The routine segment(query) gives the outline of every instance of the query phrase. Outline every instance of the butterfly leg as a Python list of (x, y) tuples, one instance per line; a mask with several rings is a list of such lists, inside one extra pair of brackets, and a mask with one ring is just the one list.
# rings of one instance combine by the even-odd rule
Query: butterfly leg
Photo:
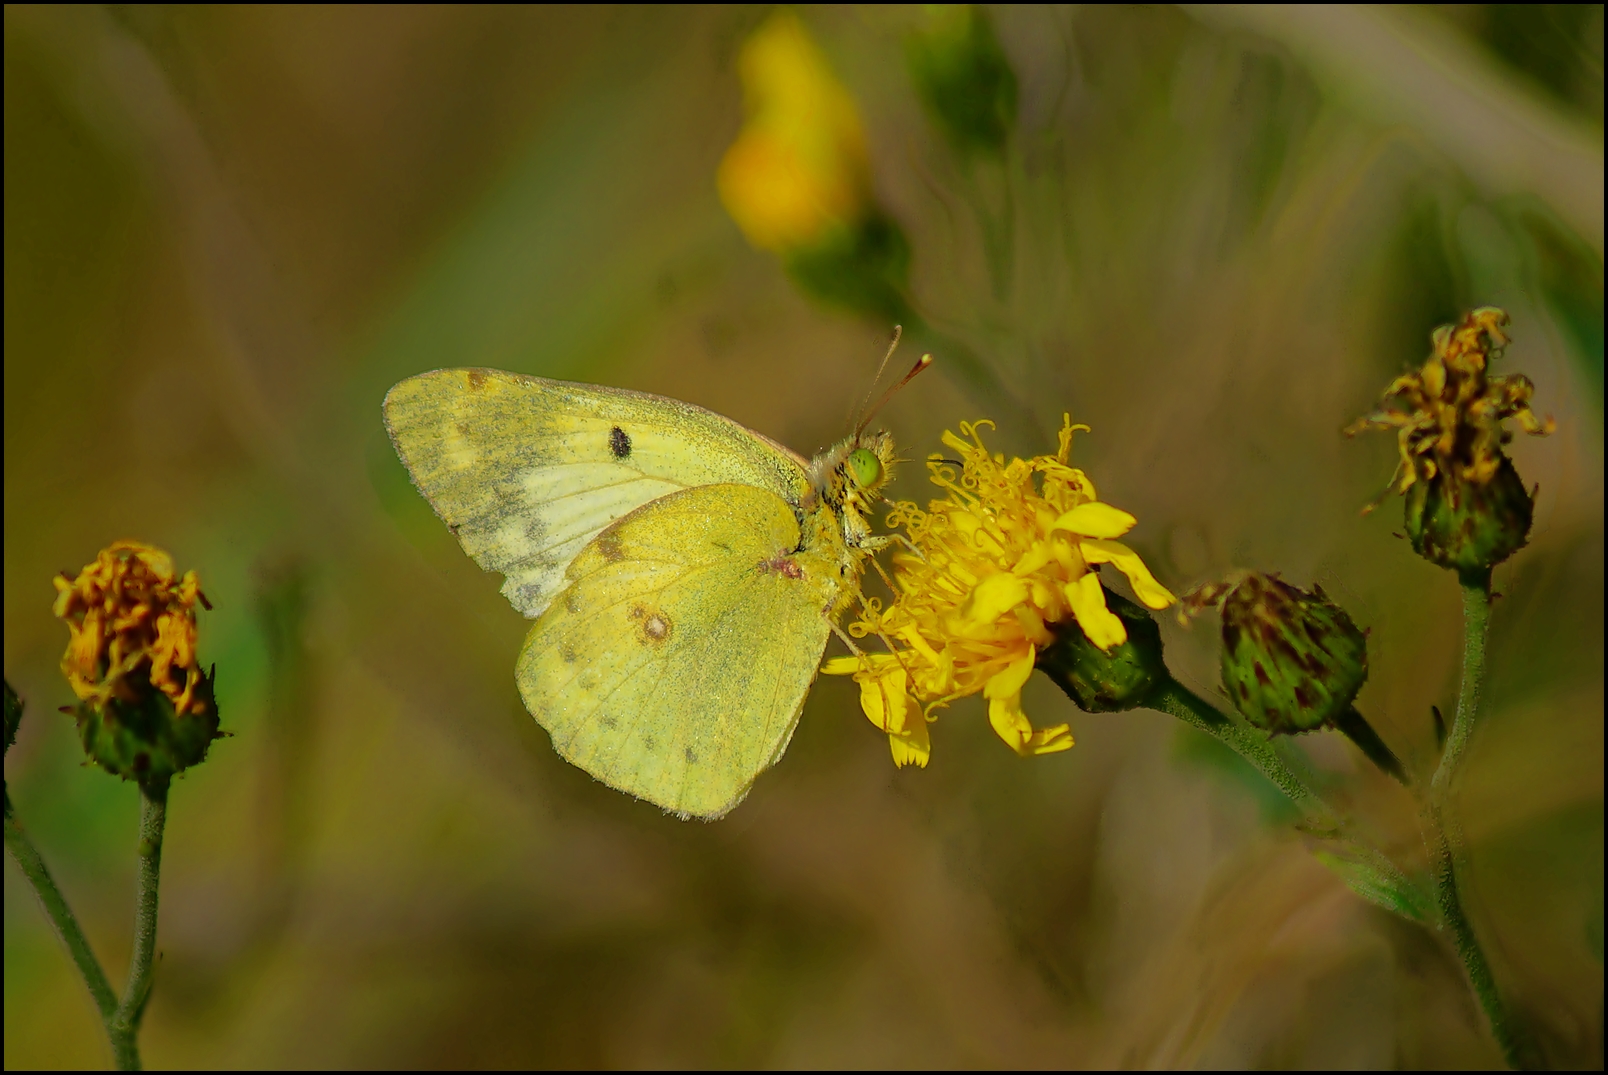
[(873, 565), (880, 576), (889, 589), (890, 593), (897, 594), (897, 590), (894, 585), (893, 581), (881, 564), (874, 557), (870, 557), (870, 561)]

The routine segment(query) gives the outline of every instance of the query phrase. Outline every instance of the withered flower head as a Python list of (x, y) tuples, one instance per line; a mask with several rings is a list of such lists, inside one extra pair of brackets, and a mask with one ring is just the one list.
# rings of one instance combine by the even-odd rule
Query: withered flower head
[(81, 704), (74, 711), (86, 752), (107, 771), (141, 780), (168, 776), (202, 760), (219, 727), (211, 679), (198, 665), (195, 605), (210, 608), (194, 570), (179, 577), (168, 552), (136, 541), (117, 541), (103, 551), (74, 578), (64, 573), (53, 581), (58, 592), (53, 611), (68, 624), (71, 638), (60, 667)]
[(1406, 526), (1415, 550), (1437, 564), (1461, 571), (1478, 571), (1499, 562), (1523, 546), (1531, 522), (1532, 500), (1502, 449), (1513, 437), (1501, 424), (1511, 417), (1530, 435), (1546, 435), (1556, 427), (1551, 419), (1538, 419), (1530, 407), (1534, 384), (1522, 374), (1489, 377), (1488, 366), (1510, 341), (1502, 329), (1510, 320), (1503, 310), (1488, 306), (1472, 311), (1457, 324), (1441, 326), (1432, 333), (1432, 353), (1419, 371), (1398, 377), (1386, 390), (1379, 409), (1353, 423), (1345, 432), (1349, 436), (1370, 428), (1397, 430), (1400, 458), (1391, 486), (1406, 496)]

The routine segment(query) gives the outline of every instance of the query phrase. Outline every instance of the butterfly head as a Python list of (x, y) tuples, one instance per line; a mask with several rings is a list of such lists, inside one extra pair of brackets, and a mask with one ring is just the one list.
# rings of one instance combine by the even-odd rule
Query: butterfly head
[[(892, 435), (883, 430), (868, 430), (868, 423), (890, 399), (933, 361), (931, 354), (923, 354), (901, 380), (889, 387), (882, 397), (868, 407), (862, 405), (863, 415), (855, 424), (855, 433), (814, 460), (811, 467), (812, 484), (817, 493), (836, 513), (841, 521), (844, 541), (852, 549), (875, 550), (888, 540), (873, 535), (869, 517), (882, 489), (891, 479), (896, 460)], [(896, 326), (893, 340), (883, 361), (884, 369), (900, 338), (901, 330)]]
[(857, 434), (817, 457), (812, 467), (813, 483), (823, 500), (832, 507), (841, 520), (845, 542), (852, 548), (865, 547), (872, 536), (870, 516), (883, 488), (891, 478), (896, 461), (892, 435), (880, 430)]

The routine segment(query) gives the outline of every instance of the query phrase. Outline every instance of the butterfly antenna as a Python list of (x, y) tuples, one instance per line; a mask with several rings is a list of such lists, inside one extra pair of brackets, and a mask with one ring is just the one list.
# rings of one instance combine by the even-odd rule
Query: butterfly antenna
[(866, 413), (855, 429), (856, 440), (862, 434), (871, 420), (892, 397), (920, 373), (932, 364), (934, 358), (929, 352), (922, 355), (902, 379), (890, 387), (882, 396)]
[(857, 420), (857, 415), (862, 413), (872, 397), (892, 355), (896, 349), (902, 336), (902, 325), (895, 325), (891, 342), (865, 395), (858, 406), (850, 416), (850, 422), (856, 429), (863, 428), (863, 423)]

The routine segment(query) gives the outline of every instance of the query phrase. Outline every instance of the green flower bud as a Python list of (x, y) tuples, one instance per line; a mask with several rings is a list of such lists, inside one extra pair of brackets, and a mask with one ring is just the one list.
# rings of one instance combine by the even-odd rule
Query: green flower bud
[(1274, 734), (1300, 732), (1333, 725), (1349, 710), (1368, 673), (1365, 635), (1341, 608), (1330, 601), (1318, 586), (1310, 593), (1283, 582), (1275, 575), (1251, 573), (1221, 599), (1222, 681), (1234, 704), (1249, 722)]
[(107, 772), (146, 784), (161, 786), (181, 771), (204, 760), (212, 740), (222, 737), (214, 695), (215, 668), (212, 675), (201, 673), (194, 690), (191, 712), (176, 714), (172, 698), (158, 689), (146, 689), (130, 700), (114, 697), (102, 701), (88, 700), (66, 710), (74, 716), (82, 746), (87, 756)]
[(1128, 639), (1105, 652), (1089, 640), (1075, 619), (1061, 625), (1056, 641), (1037, 654), (1036, 664), (1086, 712), (1122, 711), (1142, 707), (1156, 685), (1168, 678), (1159, 627), (1145, 609), (1105, 589), (1106, 607), (1123, 621)]
[(1001, 155), (1017, 113), (1018, 82), (995, 34), (988, 14), (976, 6), (959, 5), (936, 8), (926, 29), (909, 40), (907, 47), (907, 64), (914, 86), (931, 116), (955, 148), (962, 153), (981, 151)]
[(1508, 558), (1525, 545), (1533, 517), (1533, 500), (1509, 459), (1502, 456), (1494, 475), (1487, 481), (1465, 479), (1454, 471), (1444, 471), (1429, 480), (1415, 482), (1405, 494), (1405, 529), (1415, 551), (1435, 564), (1466, 574), (1481, 572)]

